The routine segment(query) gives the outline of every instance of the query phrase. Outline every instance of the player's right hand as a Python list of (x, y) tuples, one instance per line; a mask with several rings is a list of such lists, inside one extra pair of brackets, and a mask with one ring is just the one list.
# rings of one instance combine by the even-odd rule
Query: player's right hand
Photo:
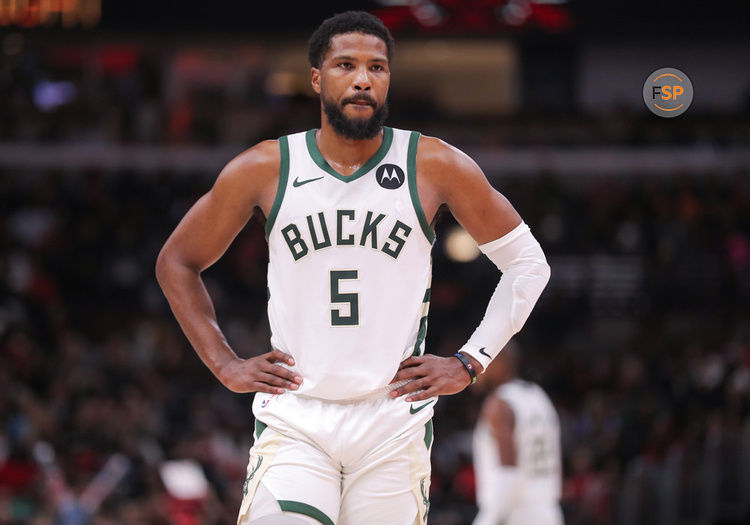
[(287, 390), (297, 390), (302, 382), (302, 377), (295, 372), (277, 364), (281, 362), (290, 366), (294, 366), (294, 360), (291, 355), (276, 349), (270, 352), (248, 359), (233, 359), (223, 366), (218, 375), (221, 382), (230, 390), (235, 393), (264, 392), (274, 394), (281, 394)]

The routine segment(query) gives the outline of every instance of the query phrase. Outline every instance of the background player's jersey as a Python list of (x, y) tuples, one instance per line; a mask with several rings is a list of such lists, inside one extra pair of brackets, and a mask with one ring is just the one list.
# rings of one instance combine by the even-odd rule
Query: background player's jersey
[[(561, 461), (559, 420), (556, 412), (546, 393), (536, 384), (520, 380), (514, 380), (500, 386), (493, 394), (508, 403), (513, 412), (515, 421), (514, 438), (521, 477), (521, 482), (514, 502), (516, 507), (551, 505), (556, 505), (561, 495)], [(491, 478), (493, 470), (501, 467), (497, 443), (492, 434), (488, 423), (480, 421), (474, 435), (474, 461), (477, 480), (477, 498), (480, 505), (496, 496), (491, 493)]]
[(266, 225), (270, 256), (268, 272), (269, 299), (268, 308), (272, 346), (292, 355), (304, 381), (297, 393), (327, 399), (348, 399), (368, 394), (387, 385), (396, 373), (400, 361), (411, 355), (423, 353), (431, 273), (431, 249), (434, 236), (418, 200), (416, 181), (416, 156), (419, 133), (384, 127), (382, 147), (358, 171), (347, 177), (340, 175), (329, 166), (317, 148), (314, 130), (280, 138), (281, 164), (277, 195)]

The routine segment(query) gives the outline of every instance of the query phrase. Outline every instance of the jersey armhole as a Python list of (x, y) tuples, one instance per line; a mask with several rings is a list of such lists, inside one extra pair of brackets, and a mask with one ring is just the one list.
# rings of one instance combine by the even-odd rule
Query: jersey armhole
[(280, 154), (280, 165), (277, 192), (265, 225), (266, 240), (268, 240), (283, 199), (287, 185), (289, 169), (289, 148), (287, 136), (283, 136), (278, 139)]
[(421, 204), (418, 193), (416, 177), (416, 165), (417, 149), (420, 136), (420, 132), (412, 131), (409, 141), (407, 156), (407, 176), (411, 200), (422, 230), (429, 243), (432, 245), (435, 240), (435, 234), (428, 222)]

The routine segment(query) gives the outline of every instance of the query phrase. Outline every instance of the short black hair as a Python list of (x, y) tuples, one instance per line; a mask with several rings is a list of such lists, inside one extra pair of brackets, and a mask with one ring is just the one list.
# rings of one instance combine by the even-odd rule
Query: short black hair
[(390, 62), (395, 44), (390, 32), (380, 19), (369, 13), (362, 11), (347, 11), (333, 16), (325, 20), (321, 24), (314, 32), (309, 40), (308, 53), (310, 63), (313, 68), (320, 68), (323, 60), (330, 47), (331, 38), (336, 35), (356, 32), (374, 35), (382, 40), (386, 44), (388, 58)]

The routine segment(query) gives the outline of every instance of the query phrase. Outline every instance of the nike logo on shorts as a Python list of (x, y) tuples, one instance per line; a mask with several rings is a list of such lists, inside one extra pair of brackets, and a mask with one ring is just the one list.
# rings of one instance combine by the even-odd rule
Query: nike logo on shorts
[(410, 405), (410, 414), (414, 414), (418, 412), (427, 406), (435, 402), (435, 400), (432, 400), (416, 408), (415, 409), (413, 404)]
[(293, 187), (297, 187), (301, 186), (310, 182), (314, 182), (323, 178), (322, 176), (317, 178), (300, 181), (299, 181), (297, 177), (293, 182)]
[(481, 347), (483, 348), (479, 349), (479, 353), (484, 355), (491, 359), (491, 356), (484, 351), (486, 347)]

